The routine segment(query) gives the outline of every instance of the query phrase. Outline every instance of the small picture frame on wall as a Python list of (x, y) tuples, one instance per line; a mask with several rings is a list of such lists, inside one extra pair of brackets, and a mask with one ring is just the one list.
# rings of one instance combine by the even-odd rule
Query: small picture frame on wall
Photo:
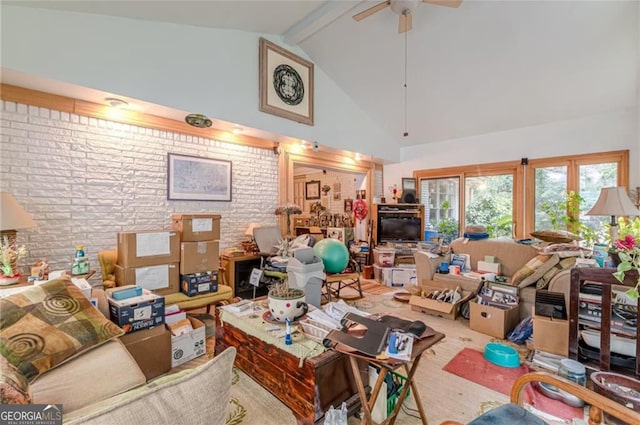
[(344, 212), (347, 213), (351, 213), (353, 210), (353, 199), (349, 198), (348, 198), (344, 200)]
[(311, 180), (313, 181), (306, 182), (305, 185), (305, 199), (308, 200), (313, 200), (320, 199), (320, 183), (322, 183), (318, 180)]
[(366, 190), (362, 189), (364, 190), (357, 190), (356, 192), (357, 196), (357, 200), (358, 199), (366, 200)]

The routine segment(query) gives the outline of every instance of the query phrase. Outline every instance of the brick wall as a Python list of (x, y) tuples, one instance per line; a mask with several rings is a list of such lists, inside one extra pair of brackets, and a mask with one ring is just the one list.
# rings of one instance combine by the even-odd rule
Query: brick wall
[[(278, 201), (278, 161), (272, 150), (241, 146), (198, 137), (128, 125), (31, 106), (2, 101), (1, 109), (0, 190), (11, 192), (37, 223), (37, 227), (18, 231), (18, 239), (29, 251), (28, 258), (19, 263), (24, 266), (43, 258), (48, 259), (54, 269), (69, 268), (76, 244), (84, 244), (93, 269), (98, 270), (94, 283), (100, 282), (97, 256), (98, 251), (116, 247), (116, 232), (131, 230), (157, 230), (170, 228), (170, 215), (175, 212), (211, 212), (222, 216), (220, 249), (240, 244), (248, 223), (277, 224), (277, 218), (273, 213)], [(232, 202), (179, 201), (167, 200), (167, 152), (232, 161)]]

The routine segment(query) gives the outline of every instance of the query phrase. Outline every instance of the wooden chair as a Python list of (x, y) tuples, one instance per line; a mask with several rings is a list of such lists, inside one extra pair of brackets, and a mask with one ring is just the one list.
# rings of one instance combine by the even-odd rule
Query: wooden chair
[[(536, 382), (548, 383), (581, 399), (590, 406), (588, 424), (592, 425), (601, 424), (604, 412), (618, 419), (630, 424), (640, 424), (640, 413), (634, 411), (597, 393), (551, 373), (543, 372), (532, 372), (519, 377), (515, 382), (511, 390), (510, 403), (491, 410), (469, 422), (469, 425), (482, 425), (486, 424), (497, 425), (530, 424), (547, 424), (543, 420), (532, 414), (523, 407), (524, 390), (529, 383)], [(463, 425), (459, 422), (447, 420), (440, 425)]]
[(342, 289), (351, 287), (358, 291), (359, 295), (358, 299), (363, 297), (363, 293), (361, 287), (359, 264), (354, 260), (350, 258), (347, 268), (341, 273), (334, 273), (336, 274), (327, 273), (323, 285), (324, 290), (322, 295), (328, 302), (332, 302), (332, 298), (340, 298), (340, 292)]

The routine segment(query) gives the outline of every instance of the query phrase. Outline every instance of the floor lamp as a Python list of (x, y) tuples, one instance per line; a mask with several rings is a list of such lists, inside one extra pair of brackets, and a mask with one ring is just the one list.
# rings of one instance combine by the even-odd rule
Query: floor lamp
[(610, 230), (611, 245), (618, 239), (617, 216), (636, 216), (640, 215), (640, 211), (634, 206), (626, 192), (625, 187), (603, 187), (595, 204), (586, 214), (593, 216), (611, 216)]

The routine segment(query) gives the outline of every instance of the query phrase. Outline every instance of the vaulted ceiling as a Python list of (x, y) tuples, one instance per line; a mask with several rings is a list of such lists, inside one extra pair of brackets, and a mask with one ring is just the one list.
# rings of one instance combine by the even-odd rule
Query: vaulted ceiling
[(165, 1), (139, 0), (135, 1), (83, 2), (74, 1), (4, 2), (11, 4), (102, 14), (198, 26), (235, 29), (279, 35), (288, 44), (298, 46), (393, 139), (406, 146), (524, 127), (631, 107), (637, 104), (639, 21), (638, 1), (502, 1), (464, 0), (459, 9), (421, 3), (413, 10), (413, 29), (405, 34), (398, 34), (398, 16), (388, 7), (359, 22), (351, 18), (355, 14), (380, 2), (373, 1)]

